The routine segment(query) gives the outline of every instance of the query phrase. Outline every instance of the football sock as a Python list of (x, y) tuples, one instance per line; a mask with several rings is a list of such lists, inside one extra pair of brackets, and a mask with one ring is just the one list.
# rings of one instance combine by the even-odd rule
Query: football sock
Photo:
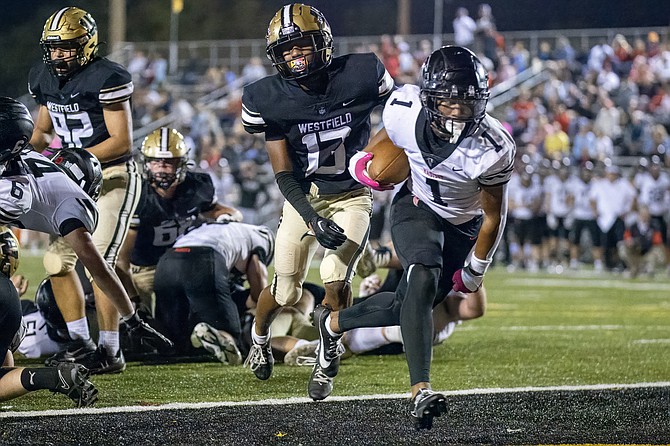
[(118, 331), (100, 331), (98, 345), (104, 348), (109, 355), (114, 356), (118, 353), (120, 344), (119, 339), (119, 335)]
[(73, 340), (78, 339), (84, 339), (82, 340), (90, 339), (90, 333), (87, 318), (83, 316), (83, 318), (70, 322), (66, 323), (69, 335)]
[(334, 332), (330, 327), (331, 320), (331, 316), (330, 314), (326, 317), (325, 322), (326, 331), (333, 337), (341, 337), (341, 335), (343, 334)]
[(58, 368), (49, 367), (41, 367), (39, 368), (25, 368), (21, 373), (20, 380), (21, 378), (21, 384), (27, 391), (33, 391), (43, 389), (55, 389), (59, 382)]
[(258, 335), (256, 333), (256, 324), (254, 320), (251, 331), (252, 337), (252, 339), (254, 343), (259, 345), (263, 345), (267, 343), (270, 337), (270, 333), (268, 331), (268, 334), (264, 336)]
[(352, 352), (356, 354), (367, 352), (388, 344), (389, 342), (383, 333), (383, 327), (365, 327), (352, 330), (346, 333), (346, 337), (347, 345)]
[(387, 339), (389, 343), (403, 343), (403, 340), (400, 325), (394, 326), (382, 327), (382, 333), (386, 340)]

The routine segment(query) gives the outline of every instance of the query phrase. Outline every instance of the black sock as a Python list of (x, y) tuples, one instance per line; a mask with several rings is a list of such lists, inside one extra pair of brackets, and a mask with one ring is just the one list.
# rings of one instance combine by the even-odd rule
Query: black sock
[(24, 388), (29, 391), (44, 389), (55, 389), (59, 381), (57, 368), (52, 368), (42, 367), (40, 368), (25, 368), (21, 374), (21, 383)]

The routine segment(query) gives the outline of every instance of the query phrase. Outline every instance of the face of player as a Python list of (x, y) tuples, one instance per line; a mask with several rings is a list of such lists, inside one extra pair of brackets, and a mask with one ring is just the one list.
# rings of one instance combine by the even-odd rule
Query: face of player
[(78, 66), (77, 57), (78, 46), (71, 45), (64, 42), (63, 45), (57, 46), (51, 46), (49, 49), (50, 59), (57, 64), (55, 66), (56, 72), (60, 75), (64, 75), (74, 70)]
[(298, 75), (304, 72), (308, 69), (309, 65), (313, 61), (314, 47), (313, 41), (311, 37), (303, 37), (303, 38), (292, 41), (280, 46), (278, 49), (287, 63), (288, 68), (295, 74)]
[(453, 101), (448, 99), (444, 99), (437, 102), (437, 109), (440, 119), (439, 125), (433, 125), (433, 129), (439, 138), (445, 139), (451, 142), (456, 142), (465, 128), (468, 121), (472, 120), (474, 108), (465, 101)]
[(175, 185), (177, 169), (181, 159), (175, 158), (170, 159), (154, 159), (147, 161), (147, 165), (151, 173), (153, 179), (152, 183), (160, 189), (166, 190)]

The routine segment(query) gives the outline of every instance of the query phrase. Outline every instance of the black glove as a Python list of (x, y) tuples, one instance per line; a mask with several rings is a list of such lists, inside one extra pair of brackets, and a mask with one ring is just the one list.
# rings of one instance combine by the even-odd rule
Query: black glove
[(317, 216), (311, 219), (309, 223), (316, 239), (324, 248), (334, 250), (344, 243), (347, 239), (343, 229), (333, 221), (329, 219)]
[(138, 316), (136, 311), (131, 318), (125, 321), (128, 327), (128, 333), (131, 339), (139, 340), (140, 344), (149, 346), (154, 348), (160, 352), (169, 349), (175, 345), (167, 338), (153, 328)]

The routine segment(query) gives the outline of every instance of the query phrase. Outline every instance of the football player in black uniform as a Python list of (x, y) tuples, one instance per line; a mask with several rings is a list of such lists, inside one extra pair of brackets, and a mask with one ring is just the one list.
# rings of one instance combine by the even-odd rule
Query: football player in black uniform
[(90, 373), (84, 366), (74, 363), (62, 363), (57, 368), (41, 367), (14, 367), (13, 357), (12, 353), (17, 349), (22, 339), (21, 333), (26, 334), (21, 329), (21, 307), (18, 292), (10, 278), (17, 268), (19, 261), (19, 242), (9, 228), (0, 226), (0, 356), (2, 364), (0, 368), (0, 401), (6, 401), (36, 390), (47, 389), (57, 393), (61, 393), (71, 398), (77, 407), (85, 407), (94, 404), (97, 400), (97, 389), (88, 379)]
[[(370, 113), (377, 106), (383, 103), (393, 89), (392, 78), (374, 54), (353, 54), (333, 58), (333, 40), (330, 27), (324, 16), (316, 8), (295, 2), (282, 7), (270, 21), (267, 36), (267, 53), (278, 73), (244, 87), (242, 121), (246, 130), (251, 133), (265, 132), (266, 146), (278, 186), (286, 200), (278, 229), (274, 276), (271, 285), (261, 293), (252, 332), (253, 344), (246, 363), (259, 379), (265, 380), (271, 376), (274, 361), (270, 345), (270, 325), (280, 309), (299, 300), (311, 260), (319, 244), (326, 249), (319, 271), (326, 289), (325, 304), (336, 309), (348, 306), (351, 299), (350, 285), (355, 267), (367, 239), (371, 207), (371, 191), (353, 179), (347, 170), (347, 160), (367, 144), (370, 136)], [(332, 390), (332, 379), (339, 364), (336, 360), (327, 371), (317, 365), (313, 370), (308, 392), (315, 401), (325, 398)]]
[[(46, 149), (54, 134), (60, 139), (63, 148), (67, 150), (88, 150), (102, 162), (104, 180), (98, 205), (102, 217), (93, 235), (95, 245), (110, 266), (115, 267), (119, 250), (126, 236), (131, 216), (138, 203), (141, 178), (131, 154), (132, 142), (132, 123), (130, 101), (133, 90), (131, 76), (124, 67), (98, 55), (98, 30), (94, 18), (84, 10), (74, 7), (65, 7), (58, 10), (46, 20), (40, 41), (43, 53), (43, 62), (33, 68), (29, 75), (29, 91), (40, 106), (31, 143), (38, 152)], [(101, 330), (97, 349), (91, 341), (84, 310), (84, 296), (75, 270), (76, 256), (60, 237), (51, 243), (44, 258), (44, 265), (51, 279), (54, 292), (74, 342), (64, 351), (52, 358), (52, 362), (76, 360), (87, 354), (87, 364), (98, 362), (101, 373), (119, 371), (125, 367), (125, 361), (120, 354), (118, 330), (119, 314), (109, 298), (94, 284), (98, 321)]]
[[(227, 221), (242, 221), (242, 215), (238, 210), (218, 203), (211, 177), (205, 173), (188, 170), (188, 148), (182, 134), (175, 129), (163, 127), (154, 131), (144, 139), (141, 148), (145, 181), (142, 185), (140, 203), (132, 219), (130, 229), (119, 259), (119, 269), (131, 270), (132, 284), (125, 282), (126, 288), (135, 289), (141, 314), (153, 315), (152, 295), (154, 288), (154, 275), (159, 259), (187, 229), (195, 224), (199, 217), (212, 220)], [(169, 318), (170, 314), (161, 316)]]
[[(391, 211), (391, 228), (394, 247), (404, 269), (402, 280), (395, 293), (381, 293), (342, 311), (332, 312), (326, 307), (316, 307), (314, 317), (322, 343), (329, 346), (335, 345), (338, 333), (361, 327), (400, 325), (409, 371), (412, 397), (410, 415), (418, 429), (431, 429), (434, 417), (446, 413), (446, 399), (443, 394), (431, 391), (430, 370), (434, 332), (431, 309), (447, 298), (448, 315), (463, 320), (480, 316), (484, 312), (485, 294), (482, 288), (483, 279), (504, 231), (507, 209), (507, 185), (513, 169), (516, 144), (500, 122), (486, 113), (486, 105), (489, 97), (488, 74), (475, 54), (463, 47), (447, 46), (434, 51), (423, 65), (421, 87), (407, 84), (393, 92), (383, 113), (384, 129), (378, 134), (405, 150), (410, 164), (411, 176), (394, 198)], [(353, 169), (365, 185), (370, 179), (365, 174), (365, 153), (352, 158)], [(335, 355), (330, 355), (331, 348), (324, 348), (316, 358), (326, 368)]]

